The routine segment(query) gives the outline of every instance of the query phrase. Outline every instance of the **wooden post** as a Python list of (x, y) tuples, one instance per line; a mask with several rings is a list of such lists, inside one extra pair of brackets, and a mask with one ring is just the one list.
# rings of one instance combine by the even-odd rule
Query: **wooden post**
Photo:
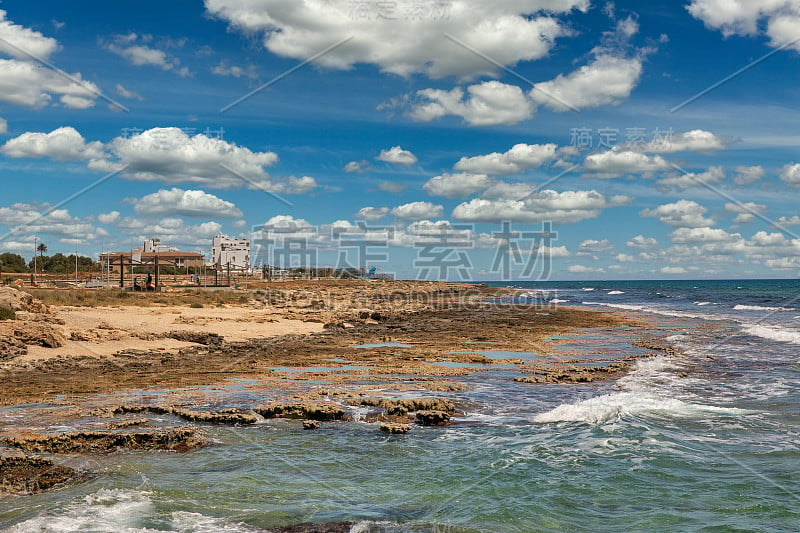
[[(119, 257), (120, 279), (120, 288), (124, 288), (124, 257), (121, 253)], [(131, 260), (132, 262), (132, 257)]]
[(159, 286), (159, 257), (156, 253), (155, 258), (155, 276), (154, 287), (155, 291), (157, 291)]

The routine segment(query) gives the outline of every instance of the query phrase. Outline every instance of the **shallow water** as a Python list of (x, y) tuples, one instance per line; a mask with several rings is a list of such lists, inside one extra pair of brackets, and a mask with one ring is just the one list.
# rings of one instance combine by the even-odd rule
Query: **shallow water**
[[(382, 531), (798, 531), (800, 510), (800, 354), (793, 334), (800, 334), (796, 311), (752, 307), (795, 309), (800, 287), (796, 282), (733, 282), (578, 284), (546, 287), (553, 298), (604, 305), (638, 306), (633, 312), (657, 311), (653, 316), (686, 355), (638, 360), (632, 373), (612, 382), (575, 385), (528, 385), (511, 381), (518, 373), (491, 368), (461, 379), (473, 388), (450, 396), (471, 407), (448, 428), (415, 427), (409, 435), (386, 436), (370, 423), (323, 423), (321, 431), (303, 431), (299, 422), (273, 421), (243, 428), (205, 426), (218, 445), (187, 454), (127, 452), (92, 458), (91, 469), (101, 474), (86, 484), (36, 496), (0, 499), (0, 527), (15, 531), (252, 531), (302, 522), (363, 521)], [(608, 346), (586, 347), (581, 336), (565, 340), (565, 351), (603, 352)], [(20, 413), (5, 409), (0, 416)]]

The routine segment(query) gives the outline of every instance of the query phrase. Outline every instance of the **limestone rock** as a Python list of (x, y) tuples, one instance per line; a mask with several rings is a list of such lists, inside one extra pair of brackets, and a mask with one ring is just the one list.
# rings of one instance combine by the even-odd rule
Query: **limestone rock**
[(36, 345), (51, 348), (57, 348), (62, 346), (66, 343), (66, 339), (61, 331), (54, 326), (46, 322), (30, 321), (8, 321), (0, 324), (0, 336), (5, 335), (10, 335), (26, 345)]
[(344, 410), (337, 404), (332, 402), (302, 402), (272, 402), (259, 406), (254, 409), (255, 412), (266, 418), (278, 418), (301, 419), (324, 421), (341, 420), (345, 414)]
[(4, 307), (16, 311), (45, 314), (49, 314), (50, 312), (47, 306), (26, 292), (9, 287), (0, 287), (0, 307)]
[(12, 359), (18, 356), (27, 354), (27, 348), (25, 344), (13, 336), (9, 335), (0, 334), (0, 362)]
[(421, 410), (416, 412), (417, 421), (424, 426), (437, 426), (448, 425), (450, 422), (450, 414), (444, 411), (430, 410)]
[(410, 424), (390, 423), (385, 423), (380, 425), (380, 431), (390, 434), (404, 434), (410, 431)]
[(173, 331), (166, 334), (166, 337), (181, 341), (211, 346), (218, 346), (223, 345), (224, 337), (215, 333), (184, 331)]
[(320, 425), (318, 421), (312, 420), (306, 420), (304, 421), (303, 422), (303, 429), (306, 430), (315, 430), (320, 429)]
[(147, 449), (181, 451), (186, 451), (206, 446), (210, 443), (200, 431), (192, 428), (169, 428), (164, 430), (144, 432), (127, 432), (93, 431), (62, 433), (53, 435), (34, 433), (26, 433), (9, 437), (0, 437), (0, 444), (20, 449), (26, 452), (41, 453), (64, 453), (107, 452), (119, 449)]
[(66, 466), (57, 465), (47, 459), (23, 456), (21, 457), (0, 457), (0, 493), (23, 494), (32, 494), (44, 491), (67, 482), (78, 481), (85, 476)]

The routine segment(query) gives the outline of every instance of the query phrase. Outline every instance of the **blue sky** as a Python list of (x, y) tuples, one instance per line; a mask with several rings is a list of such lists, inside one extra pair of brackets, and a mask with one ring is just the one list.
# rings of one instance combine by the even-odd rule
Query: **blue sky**
[[(278, 262), (274, 254), (287, 236), (306, 240), (316, 251), (318, 265), (365, 264), (405, 277), (525, 278), (522, 272), (538, 258), (527, 278), (576, 279), (794, 277), (800, 267), (798, 119), (800, 4), (797, 0), (688, 0), (654, 3), (577, 0), (432, 1), (268, 0), (208, 0), (195, 2), (80, 3), (7, 1), (0, 4), (0, 250), (32, 255), (34, 237), (51, 251), (95, 255), (106, 249), (126, 250), (153, 236), (187, 251), (209, 252), (211, 236), (219, 232), (275, 241), (255, 261)], [(368, 258), (359, 257), (358, 239), (369, 241)], [(509, 240), (497, 235), (505, 221), (514, 233)], [(552, 223), (553, 235), (540, 239), (544, 223)]]

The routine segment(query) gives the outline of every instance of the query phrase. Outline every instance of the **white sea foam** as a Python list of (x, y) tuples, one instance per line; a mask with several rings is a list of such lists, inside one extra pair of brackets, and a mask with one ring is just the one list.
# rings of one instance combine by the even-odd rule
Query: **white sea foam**
[(588, 288), (582, 288), (582, 291), (588, 292), (596, 290), (593, 288), (586, 287)]
[(550, 300), (551, 303), (565, 303), (570, 301), (571, 300), (565, 299), (561, 299), (555, 298)]
[[(154, 533), (158, 530), (147, 528), (141, 524), (149, 517), (154, 515), (155, 511), (150, 492), (119, 489), (102, 489), (94, 493), (78, 499), (59, 510), (45, 513), (15, 525), (4, 531), (16, 533), (65, 533), (95, 531), (119, 533)], [(166, 530), (176, 533), (255, 533), (260, 530), (222, 518), (207, 516), (194, 512), (177, 511), (172, 513)]]
[(775, 341), (796, 344), (800, 344), (800, 331), (794, 329), (782, 328), (775, 326), (767, 326), (755, 324), (743, 324), (742, 328), (745, 333), (755, 336)]
[(599, 305), (619, 309), (634, 311), (639, 311), (666, 316), (682, 318), (696, 318), (706, 320), (726, 320), (726, 318), (713, 315), (714, 314), (702, 314), (668, 310), (648, 307), (640, 305), (624, 304), (618, 304), (603, 302), (589, 302), (583, 301), (582, 305)]
[(221, 518), (205, 516), (199, 513), (179, 511), (172, 513), (172, 526), (177, 532), (182, 533), (255, 533), (263, 530), (252, 528), (242, 523), (233, 523)]
[(572, 422), (581, 422), (593, 425), (597, 425), (618, 420), (628, 415), (656, 415), (687, 418), (705, 416), (712, 414), (740, 414), (748, 411), (732, 408), (724, 408), (707, 405), (690, 403), (674, 398), (654, 396), (646, 393), (638, 392), (621, 392), (596, 397), (571, 404), (563, 404), (549, 411), (535, 416), (532, 421), (539, 423)]
[(697, 301), (692, 303), (694, 303), (694, 305), (700, 306), (715, 305), (714, 302), (702, 301)]
[(734, 310), (764, 311), (796, 311), (796, 308), (780, 307), (761, 306), (755, 305), (742, 305), (738, 304), (733, 307)]
[(625, 292), (623, 291), (613, 290), (607, 293), (609, 295), (614, 295), (625, 294)]
[(57, 513), (46, 513), (13, 526), (6, 531), (17, 533), (37, 532), (42, 533), (58, 533), (96, 531), (135, 533), (148, 533), (155, 530), (139, 527), (142, 517), (153, 514), (153, 506), (149, 492), (114, 489), (102, 489), (97, 492), (75, 501)]

